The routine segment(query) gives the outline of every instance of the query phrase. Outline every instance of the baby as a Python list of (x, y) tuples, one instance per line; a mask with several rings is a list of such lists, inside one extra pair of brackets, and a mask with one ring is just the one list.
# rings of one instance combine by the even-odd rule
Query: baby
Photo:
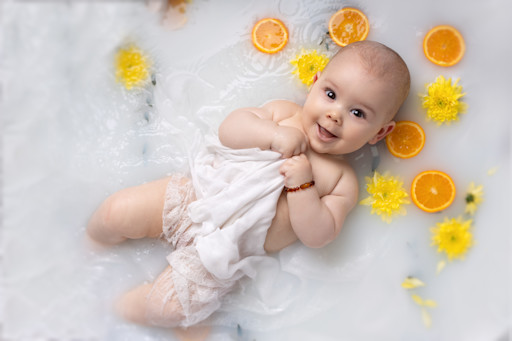
[(408, 95), (410, 78), (407, 66), (396, 52), (377, 42), (363, 41), (344, 46), (332, 59), (323, 71), (317, 74), (303, 106), (284, 100), (271, 101), (260, 108), (244, 108), (233, 111), (220, 125), (217, 140), (209, 143), (192, 167), (191, 178), (178, 175), (123, 190), (109, 197), (92, 216), (87, 229), (89, 236), (98, 243), (112, 245), (128, 239), (165, 237), (174, 248), (168, 258), (170, 264), (154, 282), (137, 287), (124, 295), (117, 305), (118, 312), (126, 319), (140, 324), (170, 327), (188, 327), (205, 319), (219, 307), (222, 297), (233, 288), (237, 280), (244, 276), (254, 276), (258, 264), (266, 254), (278, 251), (298, 240), (308, 247), (319, 248), (333, 241), (340, 231), (349, 212), (357, 203), (358, 185), (355, 173), (343, 156), (359, 149), (367, 143), (374, 144), (391, 132), (395, 125), (393, 118)]

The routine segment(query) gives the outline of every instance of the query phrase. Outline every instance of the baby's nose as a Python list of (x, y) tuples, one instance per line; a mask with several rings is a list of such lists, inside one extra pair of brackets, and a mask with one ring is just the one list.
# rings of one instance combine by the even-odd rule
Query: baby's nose
[(341, 124), (342, 122), (341, 117), (338, 113), (334, 112), (329, 112), (328, 114), (327, 112), (327, 117), (332, 120), (337, 124)]

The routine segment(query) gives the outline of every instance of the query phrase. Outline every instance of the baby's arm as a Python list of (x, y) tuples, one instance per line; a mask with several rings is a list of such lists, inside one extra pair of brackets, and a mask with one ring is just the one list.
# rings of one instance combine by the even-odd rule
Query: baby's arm
[(297, 155), (305, 151), (307, 146), (305, 135), (298, 129), (291, 127), (281, 126), (277, 123), (283, 120), (294, 115), (298, 107), (296, 104), (286, 101), (273, 101), (260, 108), (244, 108), (238, 109), (229, 114), (219, 127), (219, 138), (222, 144), (228, 147), (236, 149), (249, 148), (257, 147), (263, 150), (273, 150), (280, 153), (286, 158), (293, 155)]
[[(353, 170), (347, 165), (332, 192), (320, 197), (316, 185), (306, 189), (287, 193), (287, 198), (290, 221), (293, 229), (299, 240), (308, 247), (317, 248), (324, 246), (336, 238), (342, 227), (346, 217), (357, 201), (358, 191), (357, 179)], [(299, 155), (288, 160), (281, 166), (281, 171), (285, 177), (285, 187), (294, 187), (313, 180), (310, 163), (304, 155)]]

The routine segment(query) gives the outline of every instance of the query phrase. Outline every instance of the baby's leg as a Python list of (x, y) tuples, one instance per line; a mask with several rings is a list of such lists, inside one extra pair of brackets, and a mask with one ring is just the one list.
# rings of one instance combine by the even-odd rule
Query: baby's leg
[(88, 223), (87, 230), (89, 236), (95, 241), (101, 244), (113, 245), (121, 242), (127, 239), (137, 239), (147, 237), (158, 237), (162, 232), (162, 213), (164, 204), (166, 188), (170, 178), (165, 178), (156, 181), (122, 190), (112, 195), (105, 200), (93, 215)]
[(119, 300), (116, 305), (116, 312), (125, 319), (132, 322), (143, 325), (152, 325), (162, 327), (173, 327), (177, 337), (181, 340), (203, 340), (208, 336), (210, 328), (207, 326), (199, 326), (190, 327), (185, 329), (177, 327), (185, 318), (182, 307), (175, 293), (171, 276), (172, 269), (169, 265), (159, 276), (154, 283), (141, 285), (124, 294)]
[(165, 327), (177, 326), (185, 318), (182, 307), (175, 293), (171, 277), (172, 269), (169, 265), (159, 276), (154, 283), (144, 284), (133, 289), (124, 294), (119, 300), (116, 305), (116, 310), (120, 316), (129, 321), (143, 325), (155, 325)]
[[(171, 231), (166, 231), (166, 237), (172, 238), (174, 230), (186, 231), (190, 225), (184, 224), (188, 219), (182, 219), (181, 214), (186, 207), (195, 197), (189, 178), (177, 176), (163, 179), (146, 184), (122, 190), (107, 198), (90, 219), (87, 232), (93, 240), (105, 244), (115, 244), (127, 239), (131, 239), (160, 236), (163, 231), (163, 216), (164, 204), (167, 211), (165, 219), (167, 228), (172, 227)], [(126, 293), (119, 299), (116, 309), (121, 316), (130, 321), (145, 325), (166, 326), (170, 327), (179, 325), (184, 319), (183, 309), (176, 295), (171, 277), (172, 268), (168, 266), (159, 276), (154, 283), (141, 285)], [(206, 337), (208, 328), (194, 328), (179, 332), (179, 339), (194, 339), (201, 340)], [(178, 243), (185, 246), (190, 241), (186, 240)]]

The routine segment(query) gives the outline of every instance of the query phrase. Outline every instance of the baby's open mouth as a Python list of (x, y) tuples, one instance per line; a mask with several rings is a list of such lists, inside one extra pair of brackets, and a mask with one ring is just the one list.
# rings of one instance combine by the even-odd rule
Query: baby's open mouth
[(323, 127), (321, 125), (317, 124), (318, 129), (318, 133), (319, 137), (323, 140), (330, 140), (334, 138), (337, 138), (337, 136), (333, 134), (329, 131)]

